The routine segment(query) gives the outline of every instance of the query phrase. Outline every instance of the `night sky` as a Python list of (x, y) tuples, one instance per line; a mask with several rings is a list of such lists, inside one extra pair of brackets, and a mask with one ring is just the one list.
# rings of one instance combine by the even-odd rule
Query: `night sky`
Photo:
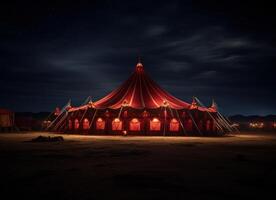
[(257, 3), (253, 1), (213, 1), (204, 0), (178, 1), (129, 1), (122, 1), (102, 0), (98, 1), (53, 2), (23, 1), (0, 3), (1, 20), (0, 33), (0, 106), (17, 111), (50, 111), (57, 106), (63, 106), (71, 97), (73, 105), (79, 105), (90, 95), (94, 101), (102, 97), (120, 85), (132, 72), (137, 62), (137, 57), (141, 56), (146, 72), (161, 86), (177, 97), (190, 103), (192, 96), (196, 96), (208, 105), (215, 99), (221, 112), (227, 115), (240, 114), (259, 114), (263, 115), (276, 113), (276, 94), (275, 90), (276, 80), (276, 50), (275, 46), (276, 28), (275, 8), (264, 1)]

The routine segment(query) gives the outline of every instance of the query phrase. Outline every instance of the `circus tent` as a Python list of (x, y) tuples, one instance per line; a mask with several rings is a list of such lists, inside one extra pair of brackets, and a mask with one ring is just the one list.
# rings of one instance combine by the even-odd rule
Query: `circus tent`
[(211, 107), (205, 107), (195, 96), (190, 104), (175, 97), (163, 89), (154, 81), (153, 81), (145, 71), (142, 63), (138, 62), (133, 73), (130, 76), (121, 86), (114, 90), (106, 96), (94, 103), (90, 97), (82, 106), (73, 107), (70, 103), (63, 108), (58, 116), (54, 118), (47, 128), (49, 130), (91, 134), (123, 134), (158, 135), (189, 135), (198, 134), (203, 135), (223, 133), (231, 128), (228, 122), (223, 116), (218, 113), (216, 104), (213, 102)]

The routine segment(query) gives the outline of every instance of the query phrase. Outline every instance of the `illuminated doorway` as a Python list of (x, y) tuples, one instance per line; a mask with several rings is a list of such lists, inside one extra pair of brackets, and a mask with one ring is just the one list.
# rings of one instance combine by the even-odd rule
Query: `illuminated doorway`
[(140, 122), (137, 118), (133, 118), (130, 122), (129, 130), (132, 131), (140, 131)]
[(159, 119), (157, 118), (152, 118), (154, 119), (150, 120), (150, 130), (153, 131), (160, 131), (161, 127), (161, 123)]

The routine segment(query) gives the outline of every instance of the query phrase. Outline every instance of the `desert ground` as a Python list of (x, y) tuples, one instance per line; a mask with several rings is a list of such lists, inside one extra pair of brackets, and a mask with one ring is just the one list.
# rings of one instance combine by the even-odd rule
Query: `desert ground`
[[(1, 195), (8, 197), (3, 199), (11, 199), (19, 196), (20, 199), (158, 199), (232, 199), (241, 198), (246, 199), (260, 197), (264, 199), (273, 198), (275, 194), (276, 172), (276, 133), (244, 132), (225, 137), (172, 137), (96, 136), (69, 135), (40, 132), (33, 132), (29, 133), (14, 133), (0, 134), (1, 183)], [(29, 142), (34, 138), (40, 135), (51, 136), (61, 135), (65, 138), (63, 142)]]

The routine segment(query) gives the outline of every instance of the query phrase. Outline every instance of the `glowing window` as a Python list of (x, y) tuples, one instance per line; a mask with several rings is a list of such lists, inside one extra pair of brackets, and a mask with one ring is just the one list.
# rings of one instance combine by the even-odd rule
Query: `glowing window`
[(83, 121), (83, 128), (84, 130), (88, 130), (90, 126), (89, 121), (86, 117)]
[(99, 130), (104, 130), (105, 128), (105, 122), (102, 118), (98, 118), (96, 122), (96, 129)]
[(69, 130), (72, 130), (72, 120), (69, 120), (68, 122), (68, 126)]
[(177, 131), (175, 132), (179, 131), (179, 123), (174, 117), (170, 122), (169, 130), (172, 131)]
[(75, 119), (74, 124), (74, 129), (79, 129), (79, 120), (77, 119)]
[(115, 118), (112, 122), (112, 130), (122, 130), (122, 122), (119, 118)]
[(137, 118), (133, 118), (130, 122), (129, 130), (132, 131), (140, 131), (140, 123), (138, 119)]
[(150, 130), (153, 131), (160, 131), (161, 127), (161, 123), (159, 119), (155, 118), (153, 118), (150, 122)]

